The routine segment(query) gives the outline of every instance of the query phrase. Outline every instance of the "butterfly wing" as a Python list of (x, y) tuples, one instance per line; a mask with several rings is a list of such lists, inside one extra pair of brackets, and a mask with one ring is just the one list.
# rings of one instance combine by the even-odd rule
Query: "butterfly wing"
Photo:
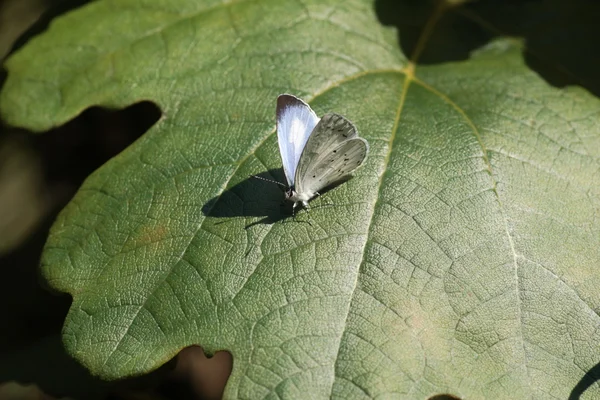
[(276, 113), (278, 142), (285, 175), (289, 186), (294, 186), (296, 174), (296, 170), (304, 148), (311, 133), (319, 121), (319, 119), (307, 103), (292, 95), (287, 94), (283, 94), (278, 97)]
[(306, 176), (308, 169), (320, 162), (321, 158), (326, 157), (328, 153), (326, 149), (333, 150), (343, 142), (358, 136), (357, 130), (353, 124), (343, 116), (334, 113), (330, 113), (323, 116), (322, 118), (314, 129), (307, 142), (298, 165), (295, 178)]
[(312, 198), (314, 193), (342, 179), (350, 174), (357, 168), (362, 165), (368, 154), (368, 144), (366, 140), (359, 137), (355, 126), (343, 116), (336, 114), (326, 114), (317, 125), (310, 137), (300, 158), (295, 178), (297, 192), (309, 194)]

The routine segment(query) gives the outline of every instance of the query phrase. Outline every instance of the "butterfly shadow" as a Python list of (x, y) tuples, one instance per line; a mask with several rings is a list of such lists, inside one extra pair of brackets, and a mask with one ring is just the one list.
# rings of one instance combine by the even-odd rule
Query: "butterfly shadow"
[[(259, 224), (270, 224), (291, 218), (297, 222), (305, 222), (310, 224), (309, 220), (297, 217), (300, 211), (299, 207), (294, 211), (292, 202), (285, 199), (286, 182), (283, 168), (263, 172), (249, 177), (206, 202), (202, 208), (204, 216), (225, 219), (215, 224), (224, 223), (231, 219), (239, 217), (264, 217), (245, 226), (246, 229)], [(352, 177), (348, 177), (321, 190), (320, 197)], [(313, 200), (312, 209), (329, 206), (326, 201)]]

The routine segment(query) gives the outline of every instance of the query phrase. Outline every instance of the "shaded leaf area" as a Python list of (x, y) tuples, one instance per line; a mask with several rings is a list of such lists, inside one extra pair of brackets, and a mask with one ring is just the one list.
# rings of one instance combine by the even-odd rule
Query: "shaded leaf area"
[[(62, 334), (67, 350), (95, 374), (111, 379), (148, 372), (163, 364), (184, 347), (197, 343), (210, 353), (225, 349), (233, 354), (234, 364), (225, 397), (359, 398), (376, 396), (490, 398), (597, 396), (598, 290), (600, 191), (600, 102), (581, 86), (554, 87), (528, 62), (529, 32), (524, 41), (493, 37), (515, 32), (497, 24), (489, 2), (480, 2), (463, 9), (441, 7), (420, 12), (413, 2), (401, 3), (415, 18), (419, 33), (407, 54), (402, 25), (398, 32), (380, 25), (381, 5), (367, 2), (243, 1), (224, 4), (182, 1), (163, 4), (96, 2), (55, 21), (45, 34), (34, 39), (6, 63), (10, 74), (0, 97), (1, 112), (9, 122), (38, 130), (61, 124), (93, 104), (120, 108), (144, 98), (158, 103), (164, 116), (137, 142), (92, 174), (55, 222), (43, 256), (43, 272), (50, 285), (74, 297)], [(281, 180), (273, 116), (276, 96), (284, 91), (304, 97), (319, 114), (331, 111), (348, 116), (371, 145), (369, 160), (350, 180), (329, 191), (310, 212), (308, 224), (290, 218), (279, 187), (251, 178), (252, 174)], [(460, 34), (463, 27), (480, 37), (446, 54), (438, 32)], [(479, 31), (448, 20), (454, 14), (479, 24)], [(584, 83), (589, 79), (575, 67), (568, 73)], [(50, 60), (47, 68), (32, 63), (38, 56)], [(543, 7), (538, 3), (518, 3), (524, 7)]]
[[(600, 26), (596, 23), (600, 10), (600, 3), (586, 0), (563, 1), (557, 0), (516, 0), (500, 4), (494, 1), (474, 1), (447, 7), (441, 15), (418, 59), (418, 63), (427, 65), (453, 61), (468, 60), (471, 52), (495, 38), (508, 36), (522, 39), (525, 45), (524, 57), (528, 66), (539, 74), (552, 85), (559, 87), (570, 85), (579, 85), (600, 96), (600, 79), (597, 70), (600, 60), (597, 50), (600, 46)], [(397, 27), (399, 44), (405, 54), (414, 54), (419, 40), (436, 10), (436, 1), (412, 1), (376, 0), (375, 5), (378, 17), (383, 24)]]

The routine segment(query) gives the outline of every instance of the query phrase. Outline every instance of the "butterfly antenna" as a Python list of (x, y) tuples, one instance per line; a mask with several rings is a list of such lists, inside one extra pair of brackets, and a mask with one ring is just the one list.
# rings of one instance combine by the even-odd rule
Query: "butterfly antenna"
[(285, 188), (288, 186), (280, 182), (270, 179), (269, 179), (255, 175), (254, 175), (251, 177), (258, 179), (269, 182), (277, 184)]

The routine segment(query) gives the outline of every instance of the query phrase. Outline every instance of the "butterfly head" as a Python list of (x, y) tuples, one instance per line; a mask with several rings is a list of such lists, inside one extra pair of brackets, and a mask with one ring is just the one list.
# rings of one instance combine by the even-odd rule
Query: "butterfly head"
[(286, 190), (285, 195), (286, 200), (295, 201), (298, 194), (297, 193), (293, 185)]

